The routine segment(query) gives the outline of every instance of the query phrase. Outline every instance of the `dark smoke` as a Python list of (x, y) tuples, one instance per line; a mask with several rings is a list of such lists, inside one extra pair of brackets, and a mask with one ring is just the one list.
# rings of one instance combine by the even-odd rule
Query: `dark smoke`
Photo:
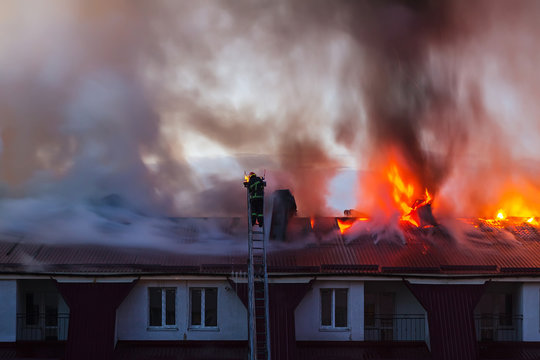
[[(244, 216), (245, 195), (241, 180), (243, 171), (267, 172), (268, 189), (291, 188), (301, 215), (327, 214), (334, 210), (327, 207), (328, 183), (345, 163), (342, 153), (354, 157), (360, 169), (378, 168), (393, 155), (401, 166), (418, 177), (420, 195), (424, 187), (439, 196), (434, 206), (452, 212), (488, 213), (512, 173), (512, 184), (538, 193), (537, 171), (532, 161), (515, 161), (524, 157), (538, 158), (539, 79), (536, 70), (540, 53), (534, 35), (540, 31), (537, 19), (539, 4), (533, 1), (502, 2), (480, 1), (341, 1), (311, 0), (289, 1), (225, 1), (208, 3), (195, 1), (60, 1), (37, 4), (12, 0), (0, 4), (0, 176), (3, 213), (16, 214), (30, 223), (68, 213), (95, 216), (90, 204), (114, 193), (148, 215)], [(368, 187), (369, 182), (359, 184), (362, 196), (380, 193)]]

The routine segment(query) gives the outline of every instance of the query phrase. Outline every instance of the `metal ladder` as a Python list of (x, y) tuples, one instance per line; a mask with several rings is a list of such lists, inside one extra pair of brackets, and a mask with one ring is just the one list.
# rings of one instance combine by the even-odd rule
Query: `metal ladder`
[[(249, 196), (249, 187), (245, 182), (244, 185), (247, 189), (248, 227), (248, 248), (249, 252), (248, 275), (248, 335), (249, 347), (248, 360), (271, 360), (271, 354), (270, 347), (269, 316), (268, 279), (267, 272), (264, 222), (262, 227), (257, 227), (258, 230), (253, 230), (253, 226), (251, 218), (251, 204)], [(263, 180), (263, 187), (267, 184)]]

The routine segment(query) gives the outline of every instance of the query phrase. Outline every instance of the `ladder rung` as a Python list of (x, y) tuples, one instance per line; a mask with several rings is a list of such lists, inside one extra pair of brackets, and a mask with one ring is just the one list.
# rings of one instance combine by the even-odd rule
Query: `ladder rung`
[(264, 234), (264, 232), (262, 231), (252, 231), (253, 234)]

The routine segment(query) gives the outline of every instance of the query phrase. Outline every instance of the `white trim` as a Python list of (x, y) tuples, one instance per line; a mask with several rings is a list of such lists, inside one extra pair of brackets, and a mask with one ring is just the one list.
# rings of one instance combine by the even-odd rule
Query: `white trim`
[(135, 277), (125, 277), (111, 278), (89, 277), (47, 277), (53, 279), (60, 283), (130, 283), (138, 279)]
[[(313, 280), (318, 279), (320, 279), (314, 276), (310, 276), (312, 277), (269, 277), (268, 280), (269, 283), (308, 283)], [(233, 276), (229, 276), (225, 279), (230, 279), (237, 283), (247, 283), (247, 278), (243, 277), (239, 277), (237, 278)]]
[(225, 281), (232, 276), (216, 276), (214, 275), (210, 276), (206, 276), (203, 274), (200, 275), (188, 275), (184, 276), (174, 275), (166, 276), (162, 275), (156, 276), (147, 276), (149, 275), (142, 276), (138, 279), (145, 281), (196, 281), (200, 280), (209, 281)]
[[(512, 275), (514, 276), (494, 275), (482, 276), (477, 274), (461, 275), (433, 274), (429, 276), (413, 275), (409, 273), (407, 274), (388, 276), (381, 275), (373, 276), (367, 275), (365, 276), (337, 274), (334, 276), (323, 275), (325, 276), (282, 276), (269, 278), (269, 283), (307, 283), (312, 280), (331, 281), (399, 281), (403, 279), (411, 281), (431, 280), (432, 281), (447, 281), (443, 283), (458, 283), (458, 281), (476, 281), (480, 284), (482, 281), (503, 282), (540, 282), (540, 273), (535, 278), (528, 275), (520, 276)], [(236, 277), (232, 274), (222, 276), (191, 275), (182, 276), (180, 275), (162, 275), (126, 276), (111, 274), (106, 274), (91, 276), (78, 276), (73, 274), (69, 275), (53, 275), (0, 274), (0, 280), (52, 279), (61, 282), (70, 282), (89, 283), (93, 282), (106, 283), (132, 282), (137, 279), (148, 281), (166, 281), (170, 280), (187, 281), (193, 280), (224, 281), (230, 279), (239, 283), (247, 283), (247, 278), (240, 276)]]
[(443, 284), (447, 285), (464, 284), (473, 284), (482, 285), (487, 281), (484, 279), (420, 279), (414, 278), (410, 279), (406, 277), (404, 280), (408, 281), (412, 284)]

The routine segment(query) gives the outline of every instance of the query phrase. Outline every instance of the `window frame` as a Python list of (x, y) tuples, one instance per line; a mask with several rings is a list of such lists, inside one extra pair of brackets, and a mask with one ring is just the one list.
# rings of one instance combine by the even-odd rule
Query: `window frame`
[[(219, 303), (219, 287), (189, 287), (189, 323), (188, 330), (203, 330), (218, 331), (219, 329), (218, 313)], [(206, 313), (205, 308), (206, 302), (206, 290), (216, 290), (216, 325), (207, 326), (205, 325), (206, 319), (205, 320)], [(201, 301), (200, 305), (201, 317), (201, 323), (194, 325), (192, 317), (193, 313), (192, 310), (193, 300), (193, 294), (192, 296), (194, 290), (201, 290)]]
[[(177, 314), (178, 304), (178, 292), (177, 287), (168, 287), (152, 286), (147, 288), (147, 329), (152, 330), (178, 330)], [(150, 295), (151, 289), (159, 289), (161, 294), (161, 325), (150, 325), (150, 312), (151, 311), (150, 304)], [(174, 324), (166, 324), (167, 306), (166, 295), (168, 290), (174, 290)]]
[[(344, 287), (342, 288), (320, 288), (319, 295), (319, 325), (321, 331), (346, 331), (350, 330), (349, 307), (349, 292), (350, 294), (349, 288)], [(336, 314), (336, 305), (335, 298), (336, 290), (346, 290), (346, 326), (336, 326), (335, 322)], [(323, 325), (322, 321), (323, 315), (323, 307), (322, 296), (323, 290), (331, 290), (331, 303), (330, 305), (331, 309), (330, 313), (331, 317), (331, 321), (330, 325)]]

